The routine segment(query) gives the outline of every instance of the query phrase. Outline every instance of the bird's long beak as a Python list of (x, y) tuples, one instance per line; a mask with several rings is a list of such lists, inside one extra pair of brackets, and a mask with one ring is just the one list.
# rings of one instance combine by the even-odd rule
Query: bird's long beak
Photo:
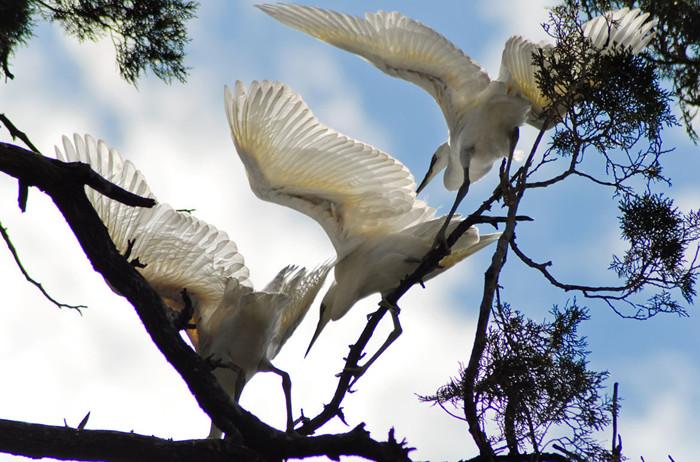
[(436, 175), (438, 173), (444, 169), (447, 165), (450, 149), (448, 142), (445, 142), (438, 146), (431, 159), (429, 169), (417, 189), (416, 194), (419, 194)]
[(319, 336), (321, 332), (327, 323), (328, 319), (324, 317), (324, 312), (326, 308), (324, 305), (321, 305), (320, 318), (315, 331), (309, 345), (307, 349), (304, 357), (306, 358), (309, 354), (310, 350)]
[(437, 153), (432, 156), (428, 171), (418, 187), (415, 194), (419, 194), (427, 185), (430, 182), (437, 172), (435, 171), (435, 167), (437, 160)]

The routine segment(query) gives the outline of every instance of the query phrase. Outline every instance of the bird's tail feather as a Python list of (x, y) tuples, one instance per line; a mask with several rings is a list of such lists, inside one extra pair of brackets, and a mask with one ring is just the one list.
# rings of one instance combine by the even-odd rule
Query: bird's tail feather
[(445, 269), (448, 269), (461, 261), (499, 239), (502, 233), (499, 232), (480, 235), (478, 243), (471, 243), (462, 247), (453, 248), (451, 253), (440, 261), (440, 266)]

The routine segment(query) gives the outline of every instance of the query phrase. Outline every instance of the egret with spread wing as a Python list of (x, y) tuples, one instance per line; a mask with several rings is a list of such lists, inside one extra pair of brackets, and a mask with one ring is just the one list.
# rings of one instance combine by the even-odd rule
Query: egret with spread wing
[[(519, 127), (526, 122), (538, 128), (543, 127), (543, 110), (550, 103), (539, 89), (532, 55), (539, 50), (548, 51), (554, 49), (551, 44), (532, 42), (518, 36), (511, 37), (505, 44), (498, 78), (492, 81), (486, 72), (461, 50), (439, 33), (419, 22), (395, 12), (366, 13), (364, 18), (313, 7), (283, 4), (263, 4), (256, 7), (283, 23), (362, 57), (387, 74), (412, 82), (430, 93), (441, 108), (449, 130), (447, 142), (439, 146), (432, 157), (429, 169), (417, 190), (421, 191), (437, 173), (446, 168), (443, 185), (449, 190), (459, 190), (445, 223), (445, 227), (468, 190), (469, 184), (482, 178), (492, 167), (495, 160), (513, 154), (519, 135)], [(582, 32), (599, 49), (627, 49), (634, 53), (641, 51), (655, 35), (652, 29), (656, 21), (647, 21), (650, 14), (624, 8), (586, 22)], [(444, 241), (444, 226), (438, 236)]]
[[(105, 225), (117, 249), (138, 259), (137, 269), (162, 298), (165, 304), (176, 311), (184, 310), (185, 302), (182, 292), (185, 288), (192, 305), (196, 328), (187, 331), (197, 352), (204, 358), (210, 358), (220, 366), (214, 372), (222, 388), (237, 402), (245, 384), (258, 371), (273, 371), (282, 377), (287, 409), (287, 428), (292, 429), (291, 383), (287, 373), (276, 368), (271, 362), (304, 317), (320, 288), (330, 267), (326, 264), (310, 272), (291, 266), (285, 268), (261, 291), (254, 291), (243, 258), (227, 234), (187, 213), (176, 211), (166, 204), (160, 203), (152, 208), (130, 207), (86, 187), (86, 194)], [(103, 177), (129, 191), (147, 197), (153, 197), (143, 175), (114, 149), (88, 135), (84, 137), (75, 135), (73, 140), (63, 137), (63, 150), (56, 148), (57, 159), (69, 162), (84, 162)], [(209, 437), (218, 437), (222, 434), (213, 423)]]
[[(259, 198), (298, 210), (320, 223), (334, 245), (337, 255), (334, 272), (335, 280), (322, 300), (320, 318), (309, 349), (329, 321), (341, 318), (358, 301), (374, 293), (386, 294), (397, 286), (402, 278), (412, 272), (432, 246), (434, 237), (444, 220), (435, 216), (435, 210), (415, 197), (415, 181), (408, 169), (393, 157), (371, 146), (349, 138), (320, 123), (302, 99), (286, 85), (278, 82), (255, 81), (248, 90), (238, 81), (233, 92), (225, 89), (226, 111), (235, 147), (245, 167), (251, 188)], [(477, 228), (471, 227), (453, 246), (452, 253), (441, 262), (441, 266), (425, 278), (430, 279), (497, 239), (500, 232), (480, 236)], [(391, 308), (394, 330), (385, 343), (365, 365), (364, 371), (401, 332), (396, 306)]]

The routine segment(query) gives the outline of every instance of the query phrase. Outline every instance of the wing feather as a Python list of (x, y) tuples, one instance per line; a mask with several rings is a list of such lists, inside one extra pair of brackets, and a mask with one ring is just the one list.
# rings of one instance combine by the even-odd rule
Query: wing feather
[(449, 126), (453, 126), (463, 109), (477, 93), (485, 88), (490, 80), (486, 72), (461, 50), (439, 33), (419, 22), (395, 12), (366, 13), (364, 18), (348, 15), (325, 9), (289, 4), (263, 4), (256, 7), (283, 23), (333, 45), (361, 56), (387, 74), (412, 82), (430, 93), (436, 100), (441, 108)]
[(303, 268), (292, 274), (288, 273), (284, 275), (283, 281), (277, 289), (289, 296), (289, 300), (279, 317), (269, 344), (266, 356), (268, 360), (272, 360), (277, 354), (301, 322), (306, 314), (323, 284), (332, 264), (323, 264), (309, 273)]
[[(248, 278), (249, 272), (234, 242), (229, 239), (227, 234), (189, 214), (176, 211), (166, 204), (158, 204), (152, 208), (131, 207), (103, 196), (90, 188), (86, 188), (86, 193), (106, 227), (119, 252), (126, 253), (130, 240), (134, 242), (129, 258), (136, 258), (147, 266), (138, 269), (141, 273), (166, 301), (175, 306), (182, 305), (180, 291), (186, 287), (195, 304), (206, 310), (213, 310), (223, 296), (227, 278), (236, 278), (242, 285), (253, 286)], [(117, 150), (108, 148), (103, 141), (97, 141), (89, 135), (82, 137), (74, 135), (73, 141), (63, 136), (63, 151), (56, 147), (57, 159), (71, 162), (76, 161), (87, 163), (98, 173), (110, 181), (131, 192), (148, 197), (153, 197), (144, 177), (130, 161), (123, 159)], [(201, 317), (209, 313), (199, 312)]]
[[(548, 99), (541, 93), (537, 80), (536, 73), (537, 69), (533, 61), (533, 54), (538, 52), (551, 53), (554, 49), (553, 45), (542, 42), (535, 43), (518, 36), (513, 36), (507, 41), (503, 52), (499, 80), (505, 82), (510, 91), (516, 92), (529, 100), (532, 105), (532, 110), (527, 122), (539, 128), (542, 121), (538, 118), (542, 111), (549, 103)], [(655, 35), (653, 28), (657, 24), (657, 19), (649, 20), (649, 13), (643, 13), (638, 9), (623, 8), (592, 19), (582, 26), (584, 36), (588, 38), (595, 47), (605, 51), (616, 49), (626, 49), (634, 53), (640, 52)]]
[(653, 27), (659, 22), (655, 19), (647, 21), (650, 15), (637, 9), (622, 8), (592, 19), (583, 25), (583, 32), (591, 41), (596, 48), (610, 50), (616, 48), (628, 49), (633, 53), (639, 53), (655, 35)]
[(408, 169), (397, 160), (373, 147), (346, 137), (320, 123), (300, 97), (285, 85), (277, 82), (253, 82), (250, 89), (246, 90), (241, 82), (236, 82), (235, 95), (227, 88), (225, 92), (226, 110), (235, 147), (245, 167), (252, 190), (259, 198), (296, 209), (319, 222), (330, 237), (340, 257), (345, 255), (369, 234), (396, 229), (397, 218), (417, 212), (413, 209), (430, 209), (423, 203), (415, 200), (415, 181)]

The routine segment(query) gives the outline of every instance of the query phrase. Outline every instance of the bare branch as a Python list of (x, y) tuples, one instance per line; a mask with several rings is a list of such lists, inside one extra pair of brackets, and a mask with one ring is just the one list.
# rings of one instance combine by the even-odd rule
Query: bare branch
[(261, 457), (252, 451), (225, 440), (199, 440), (177, 441), (132, 433), (66, 427), (27, 423), (0, 419), (0, 451), (16, 455), (35, 458), (49, 457), (64, 460), (126, 461), (139, 460), (183, 462), (194, 462), (202, 460), (221, 461), (239, 460), (244, 461), (263, 461)]
[(13, 140), (16, 139), (20, 140), (35, 153), (41, 154), (39, 150), (31, 141), (26, 134), (26, 133), (18, 129), (5, 114), (0, 114), (0, 122), (8, 129), (9, 133)]
[(66, 304), (58, 301), (49, 294), (44, 288), (41, 283), (31, 277), (24, 267), (6, 229), (0, 224), (0, 234), (4, 240), (17, 265), (27, 281), (39, 289), (39, 290), (48, 300), (59, 308), (66, 308), (78, 310), (78, 313), (82, 314), (80, 310), (88, 307), (84, 305), (76, 305)]
[(551, 274), (547, 268), (552, 265), (551, 261), (543, 263), (537, 263), (525, 254), (518, 246), (514, 239), (510, 243), (510, 247), (519, 258), (528, 266), (541, 272), (546, 279), (553, 285), (565, 291), (579, 291), (586, 296), (592, 292), (620, 292), (629, 290), (633, 287), (629, 284), (622, 286), (589, 286), (573, 284), (562, 283)]

